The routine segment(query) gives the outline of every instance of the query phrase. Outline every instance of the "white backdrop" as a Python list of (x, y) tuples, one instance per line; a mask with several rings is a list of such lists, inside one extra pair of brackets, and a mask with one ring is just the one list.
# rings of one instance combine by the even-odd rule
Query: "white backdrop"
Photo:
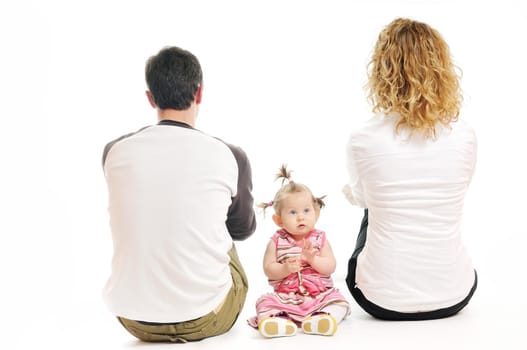
[[(372, 115), (363, 87), (366, 81), (366, 64), (380, 29), (396, 17), (407, 17), (426, 22), (441, 32), (450, 46), (455, 62), (463, 71), (462, 86), (465, 98), (461, 116), (475, 128), (479, 143), (478, 165), (465, 205), (465, 240), (481, 278), (477, 297), (499, 307), (518, 307), (526, 311), (525, 250), (527, 229), (524, 221), (527, 193), (525, 164), (527, 113), (524, 106), (527, 56), (525, 46), (526, 24), (520, 0), (483, 1), (284, 1), (199, 1), (1, 1), (0, 8), (1, 145), (0, 218), (1, 247), (0, 254), (2, 328), (13, 335), (11, 348), (25, 348), (28, 340), (55, 338), (70, 320), (107, 317), (99, 293), (110, 271), (111, 245), (106, 208), (106, 191), (101, 164), (102, 149), (108, 141), (157, 121), (144, 95), (144, 62), (164, 46), (175, 45), (191, 51), (200, 59), (204, 73), (204, 97), (197, 124), (199, 129), (242, 147), (252, 161), (255, 201), (270, 201), (278, 186), (272, 179), (280, 163), (288, 163), (295, 179), (310, 186), (316, 195), (327, 195), (327, 205), (317, 226), (327, 231), (339, 263), (336, 277), (342, 280), (363, 212), (348, 205), (340, 191), (347, 178), (344, 155), (348, 132)], [(275, 228), (269, 217), (258, 216), (259, 226), (254, 236), (240, 245), (239, 251), (255, 288), (266, 288), (260, 261), (266, 241)], [(19, 329), (22, 323), (32, 331)]]

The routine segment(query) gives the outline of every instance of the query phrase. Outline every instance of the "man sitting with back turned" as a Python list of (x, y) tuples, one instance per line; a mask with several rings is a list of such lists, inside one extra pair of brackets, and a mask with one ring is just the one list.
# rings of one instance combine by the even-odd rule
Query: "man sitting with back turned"
[(247, 279), (236, 252), (233, 240), (243, 240), (253, 234), (256, 224), (253, 206), (251, 169), (249, 161), (242, 149), (225, 143), (194, 128), (203, 90), (201, 66), (194, 55), (177, 47), (167, 47), (148, 60), (146, 65), (147, 99), (157, 111), (158, 123), (112, 141), (104, 148), (103, 165), (109, 196), (109, 212), (114, 251), (111, 275), (103, 291), (103, 297), (109, 309), (132, 335), (144, 341), (175, 342), (195, 341), (224, 333), (231, 329), (244, 304), (248, 287)]

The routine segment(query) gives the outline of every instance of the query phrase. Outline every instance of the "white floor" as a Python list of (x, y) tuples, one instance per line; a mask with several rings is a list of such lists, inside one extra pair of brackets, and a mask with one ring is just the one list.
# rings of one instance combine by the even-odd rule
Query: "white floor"
[[(240, 318), (231, 331), (224, 335), (184, 345), (151, 344), (138, 341), (125, 331), (111, 315), (107, 313), (100, 301), (96, 298), (82, 305), (78, 304), (79, 310), (64, 312), (71, 315), (60, 320), (60, 316), (51, 320), (55, 324), (45, 324), (45, 318), (36, 322), (39, 329), (34, 333), (44, 332), (44, 338), (38, 337), (31, 331), (11, 345), (10, 349), (109, 349), (166, 348), (170, 346), (183, 346), (187, 349), (231, 349), (243, 346), (250, 350), (267, 349), (274, 346), (307, 349), (319, 349), (327, 347), (362, 349), (470, 349), (527, 349), (527, 343), (525, 313), (527, 309), (525, 300), (494, 299), (486, 287), (490, 282), (482, 280), (480, 289), (468, 307), (456, 316), (448, 319), (419, 322), (388, 322), (376, 320), (367, 315), (352, 301), (352, 316), (340, 324), (338, 331), (333, 337), (307, 335), (300, 332), (293, 338), (263, 339), (258, 332), (246, 325), (245, 320), (252, 314), (254, 301), (259, 291), (254, 290), (249, 294), (246, 306)], [(348, 296), (347, 290), (343, 289)]]

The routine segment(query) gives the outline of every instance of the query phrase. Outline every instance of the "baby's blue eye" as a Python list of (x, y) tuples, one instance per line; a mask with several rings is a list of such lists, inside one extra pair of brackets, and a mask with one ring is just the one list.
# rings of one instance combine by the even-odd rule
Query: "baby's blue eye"
[(297, 214), (296, 210), (292, 210), (288, 213), (291, 215), (296, 215)]
[(311, 209), (307, 208), (305, 209), (304, 210), (304, 214), (307, 214), (311, 211), (309, 210)]

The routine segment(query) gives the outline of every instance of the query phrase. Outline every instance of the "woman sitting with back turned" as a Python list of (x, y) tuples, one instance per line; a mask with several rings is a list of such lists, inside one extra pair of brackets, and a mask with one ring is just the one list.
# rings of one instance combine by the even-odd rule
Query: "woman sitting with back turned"
[(461, 224), (464, 200), (476, 163), (476, 137), (472, 128), (458, 118), (462, 98), (457, 74), (446, 43), (438, 32), (426, 24), (407, 19), (396, 19), (380, 32), (369, 67), (369, 97), (377, 114), (358, 130), (352, 132), (347, 147), (348, 183), (343, 190), (350, 203), (366, 209), (352, 257), (349, 261), (347, 283), (351, 293), (359, 305), (372, 316), (388, 320), (421, 320), (447, 317), (455, 314), (467, 305), (477, 287), (477, 275), (461, 238)]

